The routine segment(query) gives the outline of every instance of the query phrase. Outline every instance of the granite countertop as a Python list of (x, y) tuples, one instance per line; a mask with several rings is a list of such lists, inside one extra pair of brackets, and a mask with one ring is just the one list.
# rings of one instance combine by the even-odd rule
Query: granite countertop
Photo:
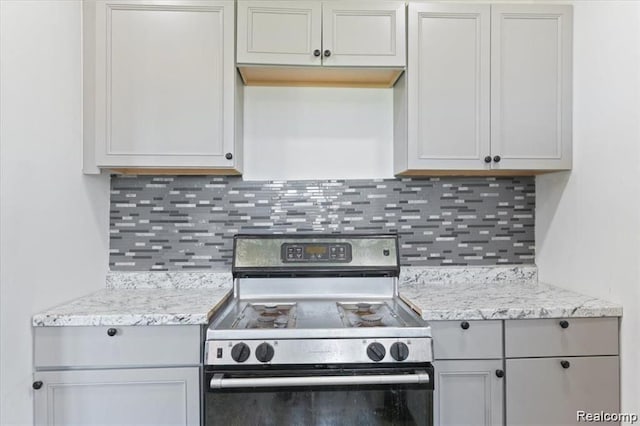
[(622, 309), (620, 305), (543, 283), (520, 283), (500, 282), (480, 284), (475, 283), (453, 284), (425, 284), (415, 282), (401, 285), (399, 290), (402, 298), (417, 311), (422, 313), (424, 320), (438, 320), (525, 319), (548, 318), (588, 317), (622, 316)]
[[(524, 319), (529, 318), (622, 316), (622, 306), (538, 282), (535, 267), (502, 267), (498, 268), (431, 269), (425, 268), (406, 268), (401, 276), (399, 286), (401, 297), (427, 320)], [(107, 278), (107, 288), (34, 315), (32, 322), (34, 326), (146, 325), (207, 324), (213, 314), (231, 294), (232, 281), (229, 273), (111, 273)]]
[(231, 287), (222, 287), (198, 289), (194, 288), (186, 289), (151, 289), (147, 288), (135, 289), (104, 289), (34, 315), (32, 321), (33, 326), (89, 326), (102, 325), (107, 326), (168, 325), (200, 325), (207, 324), (213, 314), (231, 294)]

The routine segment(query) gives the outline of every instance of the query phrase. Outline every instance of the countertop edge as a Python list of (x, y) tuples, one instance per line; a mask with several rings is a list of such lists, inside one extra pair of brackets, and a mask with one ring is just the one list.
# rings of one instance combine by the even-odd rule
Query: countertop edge
[[(125, 313), (107, 313), (89, 314), (55, 313), (56, 307), (33, 315), (31, 323), (32, 327), (89, 326), (151, 326), (174, 325), (207, 325), (214, 314), (234, 293), (230, 287), (226, 292), (213, 300), (211, 304), (202, 309), (195, 309), (190, 312), (184, 309), (174, 312), (165, 312), (147, 313), (143, 312)], [(91, 297), (106, 291), (129, 292), (134, 292), (139, 289), (102, 289), (82, 297), (76, 298), (72, 302)]]
[(564, 308), (552, 309), (541, 308), (531, 309), (508, 309), (496, 311), (491, 309), (483, 310), (476, 310), (456, 311), (454, 314), (450, 311), (441, 311), (431, 310), (423, 313), (422, 318), (427, 321), (476, 320), (515, 320), (538, 319), (569, 318), (591, 318), (614, 317), (622, 317), (622, 308), (618, 307), (612, 307), (610, 308), (587, 308), (569, 312)]
[(508, 283), (496, 283), (491, 285), (473, 284), (462, 284), (456, 288), (452, 286), (414, 283), (400, 288), (401, 298), (427, 321), (468, 320), (505, 320), (567, 318), (623, 317), (623, 305), (546, 283), (512, 285)]

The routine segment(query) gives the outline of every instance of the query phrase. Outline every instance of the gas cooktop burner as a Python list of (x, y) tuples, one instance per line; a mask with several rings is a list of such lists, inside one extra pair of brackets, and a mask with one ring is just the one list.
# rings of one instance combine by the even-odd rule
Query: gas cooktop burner
[(375, 312), (376, 311), (372, 311), (372, 307), (370, 303), (357, 303), (356, 305), (358, 314), (365, 314), (373, 312)]
[(296, 322), (296, 302), (289, 302), (287, 303), (247, 303), (239, 316), (232, 324), (231, 328), (236, 329), (277, 328), (295, 328)]
[(350, 303), (337, 302), (338, 310), (341, 317), (346, 327), (406, 327), (407, 325), (386, 302), (366, 302)]
[(360, 318), (361, 322), (361, 326), (385, 326), (382, 322), (382, 315), (376, 314), (369, 314), (367, 315), (361, 315)]

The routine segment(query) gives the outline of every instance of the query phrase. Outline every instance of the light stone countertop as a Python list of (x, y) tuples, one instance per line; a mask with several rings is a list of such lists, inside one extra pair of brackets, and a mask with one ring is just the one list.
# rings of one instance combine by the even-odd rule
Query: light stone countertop
[(441, 320), (523, 319), (589, 317), (622, 316), (622, 309), (620, 305), (543, 283), (517, 283), (501, 282), (486, 284), (467, 283), (463, 284), (424, 284), (415, 282), (399, 286), (400, 297), (416, 310), (422, 313), (423, 319), (432, 321)]
[(206, 325), (213, 314), (231, 294), (232, 290), (230, 286), (216, 288), (194, 289), (104, 289), (53, 308), (33, 316), (32, 322), (33, 326), (82, 326), (111, 325), (127, 326), (150, 325)]
[[(622, 316), (622, 309), (619, 305), (545, 284), (536, 284), (537, 272), (534, 265), (518, 267), (470, 268), (405, 268), (399, 281), (400, 296), (427, 320), (446, 320), (505, 319)], [(111, 272), (107, 278), (107, 288), (33, 315), (32, 326), (145, 325), (207, 324), (213, 314), (231, 294), (232, 282), (230, 273), (123, 273)]]

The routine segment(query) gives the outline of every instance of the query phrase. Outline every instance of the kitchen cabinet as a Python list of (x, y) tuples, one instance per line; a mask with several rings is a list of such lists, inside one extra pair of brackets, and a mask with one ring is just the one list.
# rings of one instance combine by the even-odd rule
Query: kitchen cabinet
[(505, 349), (507, 386), (506, 391), (506, 423), (512, 425), (551, 424), (578, 424), (577, 411), (592, 413), (608, 412), (616, 414), (620, 410), (618, 338), (618, 318), (568, 318), (564, 319), (516, 320), (505, 322)]
[[(577, 418), (577, 412), (599, 413), (603, 411), (609, 413), (619, 413), (619, 360), (617, 356), (596, 357), (538, 358), (508, 359), (505, 364), (508, 377), (506, 389), (506, 417), (508, 425), (532, 425), (536, 424), (559, 425), (581, 424)], [(605, 424), (620, 424), (617, 422)]]
[(576, 414), (578, 410), (592, 413), (607, 412), (618, 413), (620, 408), (618, 318), (589, 318), (453, 321), (431, 321), (433, 341), (435, 378), (434, 403), (434, 424), (447, 425), (537, 425), (541, 424), (558, 425), (579, 424)]
[(487, 5), (431, 3), (410, 3), (408, 11), (408, 65), (406, 74), (400, 77), (394, 89), (394, 173), (403, 175), (438, 174), (517, 174), (570, 169), (572, 150), (572, 90), (572, 6), (554, 5)]
[(195, 426), (200, 425), (199, 394), (199, 367), (183, 368), (117, 369), (108, 370), (44, 371), (34, 373), (35, 386), (42, 386), (34, 392), (34, 412), (36, 425), (114, 425), (176, 425)]
[(617, 355), (619, 350), (618, 327), (618, 318), (578, 318), (556, 319), (536, 319), (517, 321), (507, 321), (505, 325), (505, 354), (507, 358), (602, 355)]
[(238, 1), (237, 63), (245, 83), (255, 85), (307, 85), (391, 87), (406, 65), (405, 2), (305, 1)]
[(63, 327), (35, 327), (34, 332), (34, 405), (35, 425), (59, 425), (76, 424), (87, 425), (162, 424), (195, 426), (200, 424), (201, 328), (196, 325), (178, 326), (135, 326), (113, 327), (89, 326)]
[(432, 321), (431, 325), (434, 345), (435, 388), (434, 393), (434, 423), (440, 425), (503, 425), (504, 400), (503, 333), (502, 321)]
[(86, 0), (84, 4), (84, 152), (85, 172), (105, 168), (119, 172), (146, 173), (182, 173), (239, 174), (242, 170), (242, 84), (234, 65), (235, 5), (233, 0), (173, 0), (160, 2), (151, 0)]
[(307, 65), (312, 66), (322, 64), (321, 55), (314, 56), (312, 51), (322, 49), (321, 29), (322, 25), (322, 7), (321, 2), (313, 1), (286, 1), (276, 2), (254, 1), (238, 1), (238, 9), (237, 60), (238, 64), (274, 64)]
[(494, 425), (498, 426), (503, 424), (503, 405), (504, 379), (503, 364), (502, 360), (455, 360), (449, 361), (441, 360), (434, 363), (435, 374), (434, 413), (434, 424), (443, 426), (466, 425)]

